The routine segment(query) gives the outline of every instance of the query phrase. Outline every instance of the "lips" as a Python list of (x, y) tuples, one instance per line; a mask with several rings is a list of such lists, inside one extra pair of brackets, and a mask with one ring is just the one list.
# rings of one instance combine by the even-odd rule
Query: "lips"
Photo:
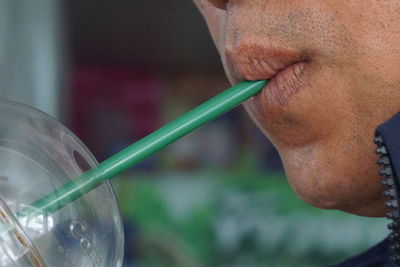
[(233, 81), (235, 83), (245, 80), (269, 80), (268, 84), (260, 94), (256, 98), (259, 105), (263, 105), (263, 110), (267, 104), (271, 108), (281, 107), (289, 104), (292, 99), (304, 88), (304, 83), (303, 74), (307, 65), (305, 56), (295, 52), (288, 50), (268, 48), (254, 45), (242, 45), (233, 50), (227, 50), (226, 55), (226, 63)]

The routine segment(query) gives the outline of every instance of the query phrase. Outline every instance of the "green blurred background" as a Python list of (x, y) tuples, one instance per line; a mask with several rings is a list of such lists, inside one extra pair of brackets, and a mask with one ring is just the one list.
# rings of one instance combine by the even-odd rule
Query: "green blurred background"
[(310, 207), (298, 200), (281, 175), (265, 175), (253, 172), (242, 173), (211, 170), (189, 174), (175, 173), (163, 173), (155, 176), (139, 175), (133, 182), (130, 178), (117, 180), (116, 186), (125, 220), (131, 226), (126, 229), (127, 236), (135, 236), (135, 241), (127, 244), (128, 254), (135, 255), (132, 266), (326, 266), (340, 261), (365, 249), (370, 245), (382, 239), (385, 233), (385, 222), (377, 219), (373, 220), (347, 215), (337, 212), (321, 211)]
[[(2, 0), (0, 4), (0, 97), (15, 100), (32, 105), (49, 113), (70, 127), (87, 145), (99, 160), (104, 159), (229, 86), (203, 20), (191, 1), (173, 0), (118, 1), (96, 0)], [(250, 121), (242, 109), (238, 108), (181, 140), (114, 181), (124, 221), (126, 239), (124, 267), (181, 266), (324, 266), (336, 263), (367, 248), (387, 236), (386, 221), (382, 219), (363, 218), (334, 211), (324, 211), (313, 208), (300, 201), (289, 186), (284, 176), (278, 154), (272, 146)]]

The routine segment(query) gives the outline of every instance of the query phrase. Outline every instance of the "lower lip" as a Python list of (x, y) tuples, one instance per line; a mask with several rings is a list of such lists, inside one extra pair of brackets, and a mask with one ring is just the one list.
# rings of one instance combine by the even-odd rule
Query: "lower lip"
[(269, 82), (258, 97), (263, 97), (262, 102), (266, 104), (271, 107), (280, 107), (288, 105), (293, 98), (304, 88), (304, 79), (302, 79), (306, 63), (300, 62), (301, 63), (296, 63), (287, 67), (274, 76)]

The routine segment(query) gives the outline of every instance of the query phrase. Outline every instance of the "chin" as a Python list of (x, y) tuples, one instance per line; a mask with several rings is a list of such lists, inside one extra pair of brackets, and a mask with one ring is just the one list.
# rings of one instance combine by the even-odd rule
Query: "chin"
[(338, 210), (362, 216), (375, 217), (381, 217), (385, 215), (387, 211), (384, 205), (385, 198), (382, 196), (383, 186), (380, 184), (381, 178), (378, 173), (379, 169), (376, 163), (376, 158), (372, 144), (370, 153), (366, 154), (352, 153), (346, 154), (351, 151), (344, 151), (345, 147), (337, 147), (337, 150), (330, 148), (327, 150), (323, 147), (316, 146), (280, 151), (286, 174), (289, 182), (294, 190), (301, 199), (310, 204), (321, 209)]

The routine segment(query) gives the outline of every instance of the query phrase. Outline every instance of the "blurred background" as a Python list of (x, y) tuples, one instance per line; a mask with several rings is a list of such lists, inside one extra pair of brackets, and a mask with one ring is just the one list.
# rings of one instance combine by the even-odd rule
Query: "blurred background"
[[(101, 161), (221, 91), (229, 86), (203, 20), (191, 1), (173, 0), (118, 1), (98, 0), (35, 0), (1, 0), (0, 6), (0, 93), (2, 98), (16, 100), (36, 107), (49, 113), (72, 129)], [(250, 121), (241, 107), (236, 109), (172, 145), (127, 173), (113, 181), (120, 205), (125, 227), (125, 267), (160, 266), (322, 266), (336, 263), (351, 255), (357, 254), (386, 236), (386, 220), (362, 218), (333, 211), (324, 211), (313, 208), (300, 201), (287, 184), (277, 152)]]

